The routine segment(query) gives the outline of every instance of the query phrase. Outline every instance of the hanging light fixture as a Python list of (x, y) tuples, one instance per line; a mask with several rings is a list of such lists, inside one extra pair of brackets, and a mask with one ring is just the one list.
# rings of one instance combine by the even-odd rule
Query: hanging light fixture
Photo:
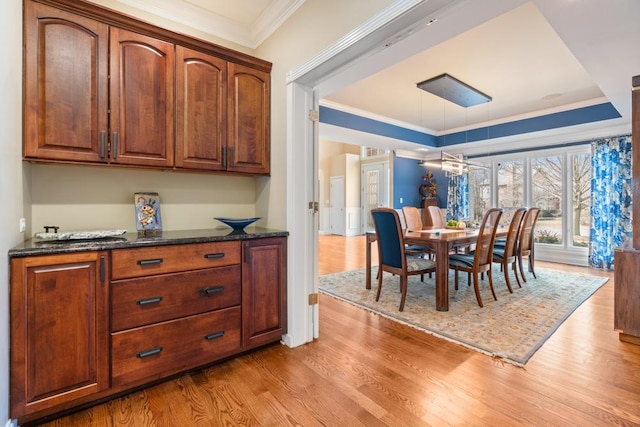
[(423, 90), (445, 99), (463, 107), (468, 107), (484, 103), (490, 102), (493, 98), (448, 74), (445, 73), (438, 76), (417, 83), (417, 87)]
[(450, 176), (457, 176), (468, 172), (471, 170), (488, 169), (487, 166), (471, 162), (466, 159), (463, 154), (452, 154), (444, 152), (441, 152), (441, 158), (438, 160), (423, 160), (417, 163), (424, 166), (440, 169), (444, 171)]
[[(447, 100), (465, 108), (476, 105), (492, 101), (492, 97), (482, 92), (446, 73), (434, 77), (417, 83), (418, 88)], [(440, 160), (424, 160), (417, 162), (422, 165), (440, 169), (446, 172), (450, 176), (456, 176), (461, 175), (475, 169), (488, 169), (486, 166), (470, 162), (466, 159), (463, 154), (453, 154), (442, 152)], [(443, 105), (443, 116), (446, 125), (446, 102)], [(444, 136), (446, 146), (446, 133)], [(466, 140), (467, 130), (464, 135)]]

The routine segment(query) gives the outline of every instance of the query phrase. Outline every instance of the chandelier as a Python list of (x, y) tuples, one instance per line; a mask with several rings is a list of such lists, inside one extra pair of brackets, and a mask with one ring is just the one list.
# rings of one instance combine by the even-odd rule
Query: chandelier
[(419, 161), (420, 165), (438, 168), (446, 172), (448, 176), (456, 176), (464, 174), (471, 170), (488, 169), (486, 166), (479, 164), (470, 162), (465, 158), (463, 154), (452, 154), (444, 152), (441, 152), (441, 156), (440, 160), (423, 160)]

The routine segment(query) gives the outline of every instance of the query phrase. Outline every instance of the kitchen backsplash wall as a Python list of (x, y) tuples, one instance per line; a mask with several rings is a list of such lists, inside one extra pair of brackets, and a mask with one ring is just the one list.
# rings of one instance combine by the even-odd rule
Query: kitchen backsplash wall
[(31, 207), (30, 235), (42, 231), (45, 225), (59, 226), (61, 231), (100, 229), (125, 229), (135, 232), (134, 193), (146, 191), (159, 192), (163, 230), (179, 230), (213, 228), (222, 225), (214, 217), (218, 216), (237, 217), (251, 217), (256, 215), (255, 178), (250, 177), (184, 173), (102, 167), (32, 164), (30, 169)]

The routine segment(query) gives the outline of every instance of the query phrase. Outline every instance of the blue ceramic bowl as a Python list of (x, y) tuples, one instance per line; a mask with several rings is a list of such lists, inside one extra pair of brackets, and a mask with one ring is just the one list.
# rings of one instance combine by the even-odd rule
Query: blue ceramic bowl
[(262, 218), (258, 217), (241, 219), (232, 218), (216, 217), (215, 219), (221, 222), (230, 227), (235, 231), (239, 231), (244, 230), (244, 228)]

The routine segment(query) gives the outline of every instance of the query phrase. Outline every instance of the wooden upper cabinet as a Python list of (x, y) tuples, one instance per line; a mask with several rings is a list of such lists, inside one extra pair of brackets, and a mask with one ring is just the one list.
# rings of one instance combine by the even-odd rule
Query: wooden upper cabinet
[(135, 19), (84, 1), (64, 0), (25, 0), (24, 96), (24, 160), (73, 163), (106, 163), (116, 165), (266, 175), (270, 173), (270, 63), (253, 57), (143, 23)]
[(176, 154), (175, 163), (176, 167), (203, 170), (225, 170), (226, 121), (226, 108), (227, 62), (222, 59), (183, 47), (176, 46)]
[(24, 25), (25, 29), (25, 78), (24, 91), (25, 101), (23, 154), (25, 159), (42, 159), (87, 162), (105, 162), (108, 112), (108, 26), (104, 24), (47, 6), (28, 1), (25, 5)]
[(175, 59), (174, 45), (166, 42), (118, 28), (111, 28), (111, 60), (110, 64), (111, 84), (110, 94), (111, 98), (111, 162), (122, 164), (149, 166), (172, 166), (174, 151), (174, 78)]
[(230, 62), (229, 66), (228, 121), (227, 154), (228, 170), (245, 173), (270, 174), (270, 74), (268, 73)]

